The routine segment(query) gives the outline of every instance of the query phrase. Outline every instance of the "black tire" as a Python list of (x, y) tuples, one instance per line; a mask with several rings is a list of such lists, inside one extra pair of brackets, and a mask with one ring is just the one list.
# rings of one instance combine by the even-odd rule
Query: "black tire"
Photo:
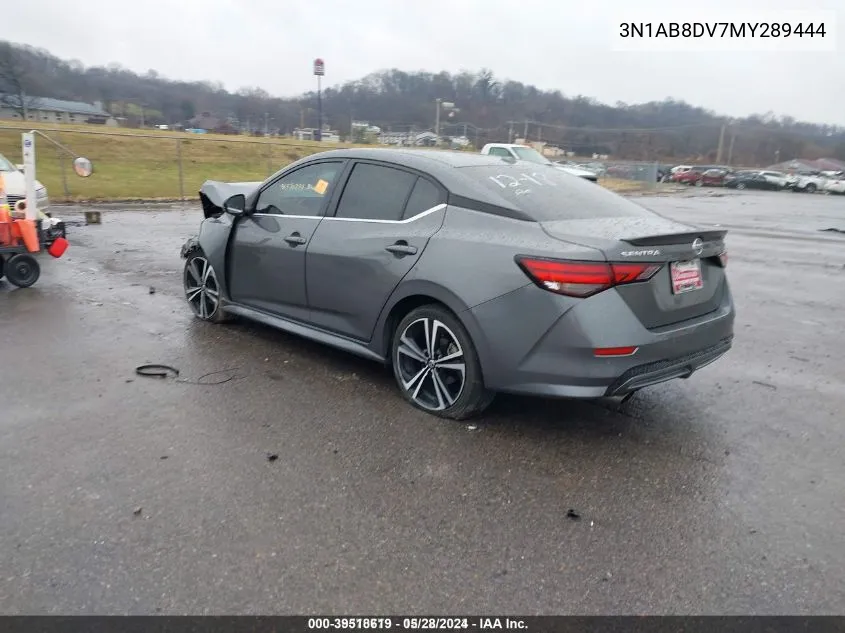
[[(201, 320), (213, 323), (223, 323), (231, 320), (230, 316), (225, 312), (215, 271), (201, 249), (193, 250), (186, 258), (183, 273), (183, 286), (188, 304), (195, 316)], [(205, 272), (210, 268), (210, 273)]]
[[(481, 414), (492, 402), (496, 394), (485, 388), (478, 356), (470, 336), (466, 329), (450, 311), (441, 305), (431, 304), (414, 309), (398, 323), (393, 333), (391, 348), (391, 363), (398, 387), (404, 398), (415, 407), (438, 417), (455, 420), (462, 420)], [(444, 363), (439, 368), (431, 362), (432, 356), (435, 360), (439, 357), (454, 357), (452, 363)], [(463, 373), (454, 368), (463, 360)], [(457, 383), (459, 377), (463, 380), (462, 386)], [(408, 345), (408, 340), (415, 345)]]
[(817, 189), (816, 185), (813, 183), (808, 183), (804, 190), (808, 193), (815, 193)]
[(36, 283), (40, 276), (40, 266), (38, 262), (32, 255), (26, 254), (18, 254), (9, 258), (6, 262), (4, 267), (4, 271), (8, 281), (16, 286), (23, 288), (29, 287)]
[(0, 256), (0, 279), (2, 279), (4, 275), (5, 258), (1, 254)]
[(745, 183), (738, 183), (736, 186), (737, 189), (742, 190), (746, 189), (746, 187)]

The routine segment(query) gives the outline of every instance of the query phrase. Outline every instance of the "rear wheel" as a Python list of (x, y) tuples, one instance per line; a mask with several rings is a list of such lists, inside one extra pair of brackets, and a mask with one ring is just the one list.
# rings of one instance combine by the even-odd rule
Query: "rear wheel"
[(394, 331), (391, 353), (394, 375), (404, 397), (414, 406), (439, 417), (457, 420), (465, 419), (481, 413), (491, 404), (494, 394), (486, 389), (483, 382), (478, 356), (469, 334), (457, 318), (444, 307), (432, 304), (415, 309), (401, 320)]
[(745, 183), (738, 183), (736, 187), (738, 189), (742, 190), (746, 189), (746, 187)]
[(695, 186), (697, 187), (701, 187), (703, 186), (703, 182), (702, 180), (699, 180), (695, 181)]
[(1, 254), (0, 257), (0, 279), (2, 279), (4, 275), (4, 271), (5, 259)]
[(805, 191), (808, 193), (815, 193), (817, 189), (816, 185), (814, 183), (810, 183), (805, 187)]
[(219, 323), (229, 320), (221, 305), (220, 291), (215, 271), (202, 251), (195, 251), (187, 257), (183, 273), (183, 284), (187, 302), (196, 316), (205, 321)]
[(18, 254), (9, 258), (4, 267), (5, 274), (9, 282), (19, 287), (24, 288), (32, 286), (40, 276), (40, 266), (38, 262), (32, 255), (26, 254)]

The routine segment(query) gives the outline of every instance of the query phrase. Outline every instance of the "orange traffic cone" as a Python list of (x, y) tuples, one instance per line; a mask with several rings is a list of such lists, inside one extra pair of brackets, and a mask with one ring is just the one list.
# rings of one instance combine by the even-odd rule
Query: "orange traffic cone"
[(36, 228), (34, 220), (15, 220), (15, 226), (17, 226), (24, 245), (30, 253), (36, 253), (42, 249), (38, 239), (38, 229)]

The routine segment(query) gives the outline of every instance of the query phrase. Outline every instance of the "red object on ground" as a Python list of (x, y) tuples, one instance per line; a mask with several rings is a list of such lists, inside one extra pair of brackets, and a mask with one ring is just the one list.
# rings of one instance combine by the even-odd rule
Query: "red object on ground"
[(69, 243), (65, 238), (59, 237), (53, 242), (47, 250), (49, 254), (55, 258), (60, 258), (64, 254), (68, 247)]

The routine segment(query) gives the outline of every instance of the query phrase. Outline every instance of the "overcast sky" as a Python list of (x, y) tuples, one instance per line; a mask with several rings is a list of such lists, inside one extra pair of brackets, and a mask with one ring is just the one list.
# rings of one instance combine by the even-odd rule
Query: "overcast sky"
[[(325, 58), (327, 85), (357, 79), (373, 71), (393, 67), (405, 70), (456, 71), (490, 67), (499, 79), (512, 79), (573, 95), (584, 94), (612, 104), (618, 101), (633, 103), (672, 97), (734, 116), (773, 111), (807, 121), (845, 124), (845, 0), (710, 0), (704, 3), (674, 3), (663, 0), (374, 0), (147, 0), (135, 3), (94, 0), (65, 4), (54, 0), (4, 2), (4, 28), (2, 37), (47, 49), (55, 55), (93, 66), (116, 62), (140, 73), (152, 69), (171, 79), (222, 81), (229, 90), (258, 85), (274, 95), (291, 96), (315, 87), (310, 65), (315, 57)], [(764, 23), (776, 8), (837, 11), (836, 52), (730, 51), (698, 52), (618, 52), (612, 39), (621, 22), (672, 18), (671, 5), (694, 11), (690, 19), (712, 22), (731, 20), (737, 7)]]

